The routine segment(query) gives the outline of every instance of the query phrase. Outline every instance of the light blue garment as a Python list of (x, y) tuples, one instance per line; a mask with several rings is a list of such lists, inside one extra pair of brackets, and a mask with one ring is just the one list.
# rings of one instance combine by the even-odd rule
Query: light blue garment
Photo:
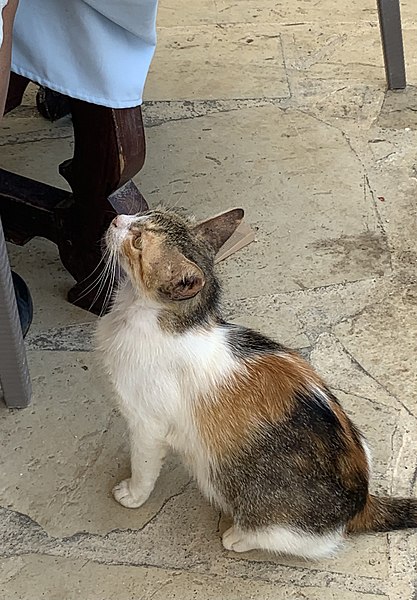
[(142, 103), (143, 88), (156, 45), (156, 22), (157, 0), (20, 0), (16, 16), (13, 38), (12, 71), (54, 90), (78, 99), (114, 108), (123, 108), (136, 106)]

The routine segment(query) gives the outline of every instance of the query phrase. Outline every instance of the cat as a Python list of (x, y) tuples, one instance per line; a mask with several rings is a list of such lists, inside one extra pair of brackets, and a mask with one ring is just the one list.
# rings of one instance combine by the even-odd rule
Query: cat
[(111, 311), (99, 321), (97, 332), (97, 345), (119, 398), (120, 408), (128, 423), (131, 446), (131, 477), (116, 485), (112, 495), (123, 507), (140, 507), (152, 492), (167, 450), (171, 448), (180, 454), (206, 497), (233, 520), (233, 525), (221, 536), (224, 548), (238, 552), (260, 549), (314, 559), (333, 555), (348, 534), (417, 527), (417, 499), (378, 498), (368, 491), (371, 468), (369, 450), (364, 438), (321, 378), (299, 354), (252, 330), (225, 322), (220, 311), (220, 284), (214, 272), (214, 257), (242, 220), (243, 209), (234, 209), (201, 223), (195, 223), (175, 212), (160, 209), (133, 216), (116, 216), (106, 234), (106, 244), (112, 260), (118, 263), (125, 275), (115, 295)]

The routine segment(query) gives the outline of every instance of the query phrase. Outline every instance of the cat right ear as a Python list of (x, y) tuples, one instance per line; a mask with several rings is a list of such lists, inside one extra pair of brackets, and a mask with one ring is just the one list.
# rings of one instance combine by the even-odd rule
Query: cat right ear
[(231, 236), (235, 231), (242, 221), (244, 217), (244, 210), (240, 208), (235, 208), (199, 223), (191, 228), (192, 232), (199, 238), (202, 239), (211, 246), (216, 254), (224, 244)]
[(185, 258), (182, 254), (175, 250), (171, 250), (169, 258), (166, 261), (163, 268), (159, 269), (158, 274), (161, 279), (159, 287), (159, 293), (171, 300), (178, 301), (191, 299), (201, 291), (205, 284), (205, 278), (201, 269), (193, 262)]

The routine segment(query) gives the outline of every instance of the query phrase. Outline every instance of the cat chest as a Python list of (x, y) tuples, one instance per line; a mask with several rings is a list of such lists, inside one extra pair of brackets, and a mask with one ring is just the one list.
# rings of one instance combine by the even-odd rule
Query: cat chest
[(102, 331), (99, 343), (107, 370), (117, 390), (125, 399), (129, 398), (135, 402), (144, 401), (148, 404), (166, 405), (171, 415), (175, 412), (181, 415), (186, 410), (192, 410), (192, 405), (208, 395), (215, 394), (216, 388), (237, 368), (234, 361), (220, 336), (215, 332), (191, 333), (174, 336), (161, 331), (151, 320), (143, 320), (139, 323), (127, 323), (120, 320), (116, 323), (108, 323), (107, 331)]

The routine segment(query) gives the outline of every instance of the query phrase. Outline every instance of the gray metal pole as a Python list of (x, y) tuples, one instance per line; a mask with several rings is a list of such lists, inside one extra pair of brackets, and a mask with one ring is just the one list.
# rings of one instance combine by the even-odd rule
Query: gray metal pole
[(404, 89), (406, 86), (406, 78), (403, 41), (399, 0), (377, 0), (381, 34), (383, 49), (388, 89), (392, 90), (397, 89)]
[(30, 403), (32, 391), (30, 378), (27, 363), (26, 354), (17, 307), (15, 295), (2, 225), (0, 219), (0, 382), (6, 405), (10, 408), (24, 408)]

